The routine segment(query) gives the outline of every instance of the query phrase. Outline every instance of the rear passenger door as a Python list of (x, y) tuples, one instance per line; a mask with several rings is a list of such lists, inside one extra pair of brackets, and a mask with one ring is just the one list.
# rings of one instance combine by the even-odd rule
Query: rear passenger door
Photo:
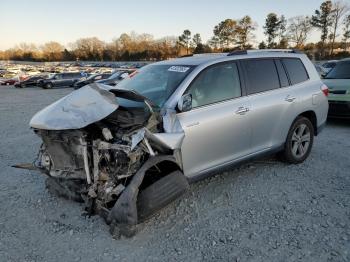
[(296, 91), (290, 87), (290, 83), (282, 63), (279, 59), (269, 58), (262, 58), (260, 59), (252, 59), (242, 60), (241, 63), (244, 70), (245, 80), (247, 87), (247, 91), (251, 105), (251, 109), (249, 113), (252, 126), (252, 151), (256, 153), (267, 149), (280, 146), (284, 143), (285, 137), (294, 118), (298, 101), (298, 96)]

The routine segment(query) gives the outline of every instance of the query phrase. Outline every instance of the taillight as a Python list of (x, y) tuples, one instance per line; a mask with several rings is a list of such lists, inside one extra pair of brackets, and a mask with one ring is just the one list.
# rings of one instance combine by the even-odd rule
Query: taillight
[(329, 93), (329, 91), (328, 87), (324, 84), (321, 86), (321, 89), (325, 96), (328, 97)]

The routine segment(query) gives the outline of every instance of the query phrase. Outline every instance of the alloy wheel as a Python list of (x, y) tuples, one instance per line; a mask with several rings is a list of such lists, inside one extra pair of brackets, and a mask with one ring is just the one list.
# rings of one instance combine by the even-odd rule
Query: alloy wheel
[(303, 123), (298, 126), (295, 129), (292, 136), (291, 143), (292, 143), (291, 150), (294, 157), (298, 158), (302, 158), (307, 152), (309, 148), (310, 144), (311, 137), (310, 134), (310, 130), (308, 126)]

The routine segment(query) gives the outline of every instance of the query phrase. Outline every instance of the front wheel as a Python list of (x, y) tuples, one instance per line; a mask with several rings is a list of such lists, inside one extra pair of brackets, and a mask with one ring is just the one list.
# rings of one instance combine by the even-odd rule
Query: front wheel
[(294, 164), (302, 163), (309, 155), (311, 151), (313, 143), (314, 137), (314, 129), (312, 124), (308, 118), (302, 117), (298, 117), (294, 122), (291, 127), (288, 134), (285, 144), (284, 150), (281, 154), (286, 162)]
[(44, 86), (45, 89), (50, 89), (54, 86), (50, 83), (46, 83)]

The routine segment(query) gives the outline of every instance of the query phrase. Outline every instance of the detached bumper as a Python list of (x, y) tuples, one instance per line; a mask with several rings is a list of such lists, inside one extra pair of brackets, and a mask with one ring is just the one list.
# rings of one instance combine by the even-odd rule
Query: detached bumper
[(329, 102), (329, 106), (328, 117), (346, 118), (350, 118), (350, 101), (334, 101), (330, 100)]

